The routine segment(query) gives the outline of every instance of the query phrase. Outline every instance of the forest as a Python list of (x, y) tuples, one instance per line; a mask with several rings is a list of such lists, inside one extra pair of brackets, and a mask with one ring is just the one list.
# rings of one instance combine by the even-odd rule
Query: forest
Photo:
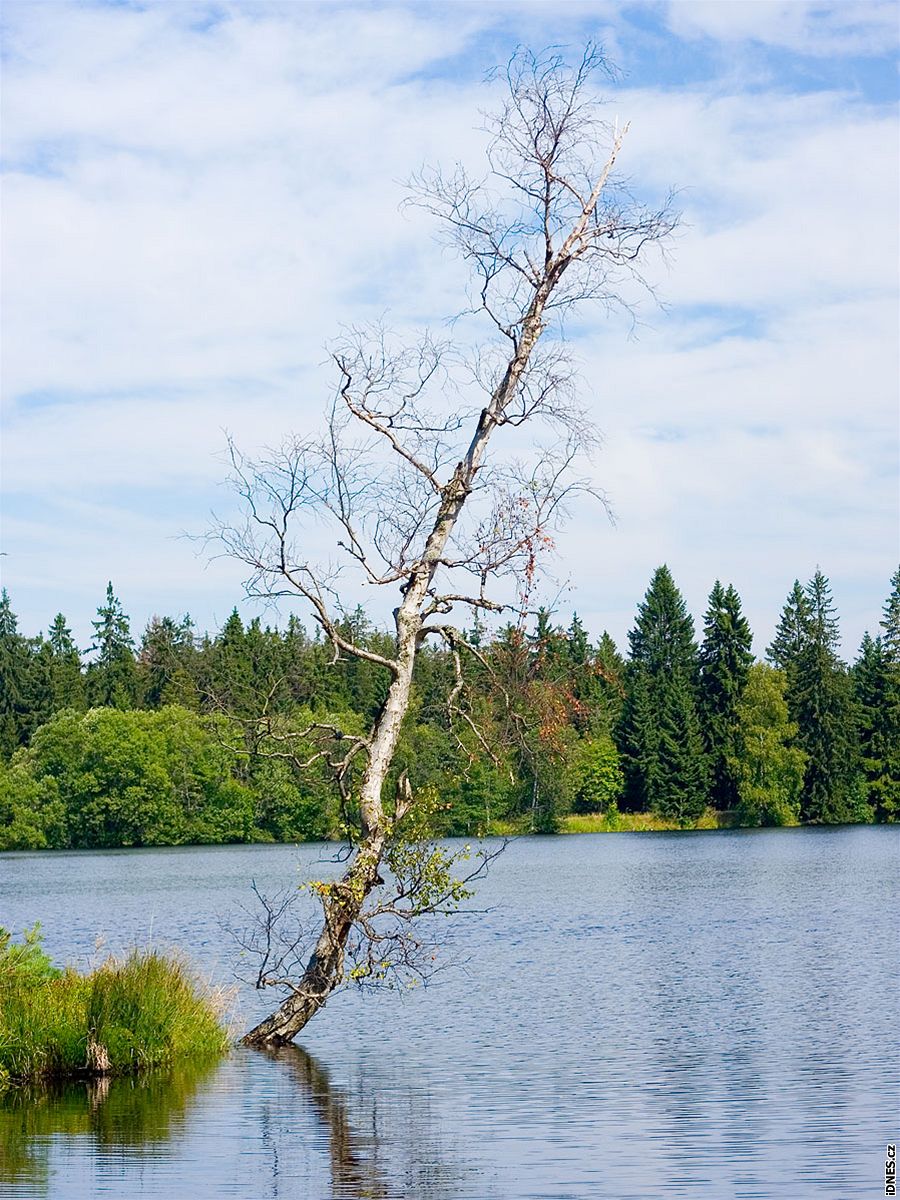
[[(606, 632), (594, 643), (576, 614), (565, 627), (541, 609), (529, 626), (472, 627), (461, 688), (450, 649), (423, 647), (416, 665), (414, 697), (388, 783), (392, 788), (403, 771), (427, 812), (428, 834), (439, 836), (591, 829), (716, 827), (896, 821), (900, 804), (900, 569), (893, 575), (877, 633), (866, 633), (851, 666), (841, 661), (839, 623), (829, 581), (821, 572), (790, 590), (764, 661), (756, 661), (738, 592), (715, 582), (699, 634), (667, 566), (654, 572), (623, 654)], [(348, 734), (368, 728), (387, 694), (387, 671), (375, 661), (334, 657), (331, 644), (291, 617), (283, 630), (240, 618), (236, 608), (215, 636), (197, 634), (189, 617), (152, 617), (138, 642), (111, 582), (95, 617), (93, 645), (82, 655), (63, 614), (57, 614), (45, 635), (25, 636), (4, 590), (0, 612), (0, 850), (338, 839), (344, 836), (354, 780), (352, 764), (339, 794), (333, 772)], [(348, 637), (380, 653), (390, 640), (358, 609), (344, 620)]]

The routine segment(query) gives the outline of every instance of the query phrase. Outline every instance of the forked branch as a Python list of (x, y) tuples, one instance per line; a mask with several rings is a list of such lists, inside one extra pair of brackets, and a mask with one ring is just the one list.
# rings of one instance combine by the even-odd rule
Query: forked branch
[[(251, 595), (303, 599), (338, 657), (348, 655), (378, 665), (389, 675), (386, 695), (368, 733), (347, 751), (366, 760), (354, 798), (356, 850), (340, 879), (319, 887), (323, 920), (300, 977), (276, 975), (289, 992), (281, 1007), (246, 1036), (252, 1045), (289, 1041), (350, 975), (370, 981), (397, 964), (407, 969), (424, 943), (407, 932), (413, 918), (436, 912), (466, 890), (437, 850), (410, 849), (415, 816), (425, 814), (425, 801), (402, 774), (392, 806), (385, 802), (386, 784), (409, 707), (417, 653), (432, 632), (444, 639), (455, 668), (447, 701), (489, 757), (493, 751), (462, 703), (462, 654), (481, 655), (451, 624), (430, 623), (460, 607), (474, 613), (525, 612), (531, 604), (543, 554), (553, 550), (553, 534), (575, 497), (604, 498), (588, 474), (578, 478), (578, 465), (595, 446), (591, 423), (581, 409), (559, 319), (575, 305), (590, 300), (630, 307), (632, 290), (646, 286), (643, 261), (676, 227), (669, 201), (655, 209), (636, 204), (614, 174), (628, 127), (604, 121), (592, 80), (606, 64), (592, 44), (572, 69), (559, 53), (516, 52), (505, 71), (507, 102), (486, 120), (491, 136), (485, 179), (472, 180), (464, 169), (423, 171), (413, 182), (411, 201), (436, 216), (447, 240), (473, 269), (468, 312), (486, 319), (489, 338), (473, 353), (468, 335), (455, 350), (424, 335), (414, 345), (396, 347), (383, 328), (351, 329), (332, 355), (339, 377), (324, 437), (290, 442), (256, 466), (231, 455), (246, 524), (216, 531), (226, 550), (249, 566)], [(390, 648), (381, 653), (351, 636), (340, 620), (339, 567), (313, 565), (306, 546), (320, 536), (323, 521), (345, 564), (369, 587), (397, 586)], [(523, 459), (520, 428), (551, 430), (550, 439), (534, 437)], [(403, 886), (386, 902), (383, 863)]]

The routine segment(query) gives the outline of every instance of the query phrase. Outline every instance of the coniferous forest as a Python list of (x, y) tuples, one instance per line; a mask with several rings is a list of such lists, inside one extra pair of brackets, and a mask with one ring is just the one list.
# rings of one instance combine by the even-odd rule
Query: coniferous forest
[[(423, 648), (416, 670), (415, 697), (393, 772), (406, 771), (413, 788), (426, 798), (432, 834), (469, 836), (498, 832), (893, 822), (900, 812), (900, 570), (893, 576), (877, 631), (866, 633), (852, 666), (840, 658), (838, 616), (828, 579), (819, 571), (805, 586), (795, 581), (762, 662), (751, 651), (752, 634), (735, 589), (715, 581), (699, 633), (667, 566), (659, 567), (639, 605), (626, 653), (605, 633), (593, 643), (577, 615), (563, 628), (542, 610), (530, 628), (470, 629), (464, 688), (459, 689), (449, 651)], [(37, 638), (22, 634), (6, 591), (0, 602), (0, 849), (82, 848), (341, 838), (352, 793), (352, 768), (341, 800), (330, 765), (342, 758), (341, 736), (367, 729), (384, 698), (388, 680), (379, 664), (359, 659), (333, 660), (332, 647), (292, 617), (284, 630), (242, 621), (236, 609), (215, 636), (198, 635), (189, 618), (153, 617), (138, 641), (111, 583), (95, 617), (93, 643), (83, 656), (61, 612)], [(346, 620), (347, 634), (378, 652), (387, 651), (387, 638), (358, 610)]]

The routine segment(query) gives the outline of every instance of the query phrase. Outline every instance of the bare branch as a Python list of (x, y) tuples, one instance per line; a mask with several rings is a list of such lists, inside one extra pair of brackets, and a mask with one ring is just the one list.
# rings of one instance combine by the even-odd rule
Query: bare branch
[(236, 942), (243, 958), (248, 959), (253, 968), (252, 979), (247, 979), (257, 989), (281, 985), (285, 979), (296, 978), (303, 965), (303, 947), (307, 938), (303, 928), (294, 922), (294, 912), (299, 896), (296, 888), (286, 889), (270, 897), (261, 892), (254, 879), (250, 886), (258, 906), (252, 910), (242, 907), (240, 911), (251, 921), (251, 925), (226, 923), (224, 929)]
[[(412, 183), (410, 201), (437, 217), (445, 238), (472, 268), (468, 310), (486, 318), (490, 343), (467, 355), (425, 336), (399, 347), (381, 326), (349, 329), (331, 354), (339, 377), (324, 437), (294, 440), (253, 465), (232, 450), (233, 481), (246, 514), (243, 526), (217, 528), (219, 544), (250, 568), (249, 593), (270, 598), (291, 595), (302, 597), (338, 658), (348, 654), (386, 669), (387, 693), (367, 736), (335, 754), (333, 731), (308, 729), (304, 763), (327, 758), (341, 780), (342, 796), (358, 813), (358, 845), (340, 880), (320, 887), (322, 926), (300, 978), (283, 977), (290, 994), (282, 1007), (247, 1036), (253, 1044), (290, 1040), (346, 977), (348, 955), (359, 979), (412, 966), (423, 944), (398, 935), (398, 925), (458, 898), (457, 883), (439, 900), (440, 856), (412, 856), (400, 829), (425, 809), (402, 774), (391, 813), (384, 790), (410, 703), (416, 656), (430, 633), (445, 638), (455, 670), (449, 706), (485, 755), (497, 757), (463, 701), (462, 651), (486, 661), (452, 626), (428, 624), (462, 604), (476, 613), (505, 611), (511, 603), (486, 594), (488, 581), (502, 580), (521, 618), (532, 606), (541, 563), (554, 550), (554, 534), (575, 498), (606, 499), (580, 464), (596, 448), (596, 435), (580, 404), (564, 341), (563, 316), (584, 300), (634, 311), (630, 290), (650, 289), (643, 262), (676, 226), (669, 199), (656, 209), (638, 204), (615, 174), (628, 126), (604, 120), (593, 83), (607, 63), (591, 43), (571, 69), (558, 52), (517, 51), (505, 68), (506, 102), (485, 120), (490, 139), (485, 178), (475, 180), (463, 170), (424, 170)], [(398, 586), (390, 647), (373, 648), (340, 621), (339, 567), (310, 563), (303, 538), (313, 521), (325, 522), (343, 564), (370, 586)], [(385, 861), (402, 887), (387, 907), (368, 909), (366, 899), (384, 885), (379, 869)], [(295, 754), (276, 723), (265, 728), (272, 753)], [(365, 762), (351, 798), (345, 786), (357, 754)], [(523, 455), (519, 429), (545, 429)]]

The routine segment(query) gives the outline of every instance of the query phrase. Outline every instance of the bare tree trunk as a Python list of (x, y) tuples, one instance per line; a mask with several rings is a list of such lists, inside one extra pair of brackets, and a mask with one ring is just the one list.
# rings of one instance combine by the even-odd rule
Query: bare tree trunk
[[(457, 659), (458, 630), (428, 621), (459, 603), (475, 611), (504, 609), (484, 596), (485, 579), (522, 563), (523, 597), (530, 586), (536, 541), (568, 491), (559, 481), (575, 455), (564, 449), (545, 478), (522, 479), (520, 495), (512, 499), (498, 480), (494, 518), (466, 550), (456, 526), (478, 479), (493, 432), (504, 424), (519, 425), (542, 414), (563, 428), (575, 447), (585, 441), (581, 418), (565, 401), (565, 380), (551, 351), (545, 362), (534, 350), (553, 314), (592, 296), (610, 304), (621, 276), (641, 277), (635, 266), (646, 244), (665, 238), (674, 224), (666, 208), (656, 213), (601, 199), (626, 131), (610, 128), (608, 156), (591, 164), (600, 127), (584, 89), (591, 73), (603, 60), (591, 45), (573, 72), (554, 53), (542, 59), (522, 50), (508, 64), (509, 100), (492, 125), (495, 135), (488, 158), (494, 175), (511, 185), (523, 215), (504, 228), (501, 215), (462, 174), (421, 180), (418, 202), (444, 222), (465, 258), (473, 263), (485, 313), (509, 350), (505, 365), (483, 378), (486, 400), (464, 453), (447, 479), (445, 471), (467, 444), (457, 442), (453, 416), (443, 425), (415, 407), (440, 358), (429, 341), (416, 355), (412, 384), (385, 357), (384, 347), (334, 357), (344, 379), (340, 394), (348, 415), (383, 439), (408, 473), (402, 494), (414, 510), (410, 517), (401, 506), (393, 550), (374, 526), (374, 558), (364, 546), (367, 515), (353, 516), (358, 483), (348, 488), (340, 422), (334, 416), (322, 449), (304, 442), (275, 461), (272, 479), (235, 463), (238, 489), (249, 509), (249, 528), (262, 530), (262, 546), (244, 530), (225, 527), (218, 534), (230, 552), (252, 567), (257, 594), (275, 596), (284, 588), (305, 598), (338, 656), (345, 653), (382, 666), (392, 676), (386, 700), (367, 738), (353, 737), (351, 751), (333, 766), (341, 787), (355, 752), (365, 750), (366, 764), (359, 792), (359, 832), (356, 851), (341, 879), (321, 889), (324, 924), (300, 978), (266, 980), (291, 988), (279, 1009), (244, 1036), (248, 1046), (290, 1043), (345, 978), (345, 960), (352, 929), (365, 923), (365, 900), (382, 882), (379, 868), (396, 826), (413, 801), (408, 786), (399, 788), (395, 804), (386, 811), (382, 792), (410, 703), (414, 662), (428, 634), (444, 636)], [(388, 658), (347, 637), (329, 612), (319, 575), (292, 554), (288, 529), (295, 512), (307, 505), (329, 512), (341, 529), (339, 544), (372, 584), (400, 586), (401, 602), (394, 612), (394, 655)], [(434, 586), (439, 569), (452, 580), (460, 570), (482, 581), (478, 596), (462, 595), (451, 585), (442, 596)], [(515, 523), (523, 512), (533, 513), (526, 532)], [(327, 467), (324, 482), (315, 474), (320, 461)]]
[(368, 836), (358, 850), (351, 865), (334, 891), (323, 900), (324, 914), (323, 928), (304, 972), (296, 987), (275, 1012), (252, 1029), (242, 1040), (247, 1046), (277, 1046), (289, 1043), (326, 1002), (331, 993), (343, 978), (344, 954), (348, 936), (367, 896), (379, 881), (378, 868), (385, 838), (382, 833)]
[[(394, 678), (375, 727), (370, 756), (361, 790), (362, 838), (350, 864), (339, 882), (323, 898), (323, 927), (303, 974), (278, 1010), (251, 1030), (242, 1040), (247, 1045), (281, 1045), (290, 1042), (324, 1004), (343, 978), (345, 949), (350, 932), (373, 888), (382, 882), (379, 869), (389, 829), (389, 822), (382, 803), (382, 789), (409, 702), (415, 645), (413, 636), (406, 669)], [(401, 627), (401, 617), (398, 609), (397, 624)]]
[(278, 1045), (290, 1042), (323, 1005), (342, 980), (346, 941), (368, 895), (381, 880), (379, 870), (390, 823), (383, 807), (382, 790), (410, 701), (413, 671), (430, 585), (472, 486), (490, 438), (514, 395), (543, 328), (542, 319), (545, 304), (566, 263), (554, 263), (536, 290), (522, 325), (522, 336), (487, 407), (482, 411), (467, 453), (441, 491), (441, 501), (422, 556), (406, 582), (402, 603), (395, 611), (396, 647), (393, 680), (373, 731), (360, 796), (362, 836), (358, 850), (339, 884), (323, 897), (324, 919), (322, 931), (302, 976), (278, 1010), (244, 1036), (246, 1045)]

